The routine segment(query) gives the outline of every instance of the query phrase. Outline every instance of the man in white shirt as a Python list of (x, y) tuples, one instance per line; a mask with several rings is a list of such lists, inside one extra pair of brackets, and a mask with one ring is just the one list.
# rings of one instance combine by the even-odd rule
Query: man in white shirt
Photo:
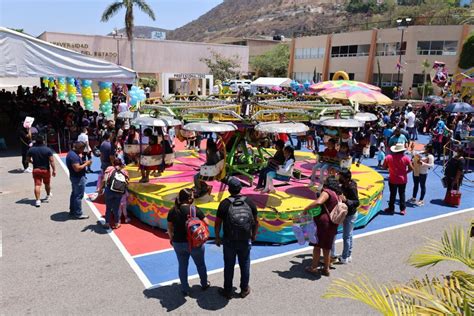
[[(88, 160), (92, 160), (92, 151), (89, 144), (88, 131), (87, 127), (83, 127), (81, 131), (81, 134), (79, 134), (77, 141), (82, 142), (85, 144), (84, 152), (84, 156), (87, 157)], [(86, 169), (87, 174), (92, 172), (90, 164)]]
[(150, 94), (151, 90), (150, 87), (146, 86), (148, 87), (145, 87), (145, 94), (147, 99), (150, 98)]
[(124, 99), (122, 98), (121, 97), (120, 102), (118, 106), (118, 112), (120, 113), (128, 111), (128, 106)]
[(409, 135), (410, 136), (410, 140), (417, 140), (417, 134), (415, 125), (416, 117), (413, 111), (411, 104), (409, 104), (407, 108), (406, 120), (406, 124)]

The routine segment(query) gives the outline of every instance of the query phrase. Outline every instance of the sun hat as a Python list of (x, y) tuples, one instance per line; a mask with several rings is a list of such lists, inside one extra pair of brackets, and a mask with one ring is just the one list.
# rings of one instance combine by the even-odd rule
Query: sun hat
[(405, 145), (401, 143), (397, 143), (396, 145), (390, 147), (391, 152), (397, 153), (398, 152), (402, 152), (406, 150)]

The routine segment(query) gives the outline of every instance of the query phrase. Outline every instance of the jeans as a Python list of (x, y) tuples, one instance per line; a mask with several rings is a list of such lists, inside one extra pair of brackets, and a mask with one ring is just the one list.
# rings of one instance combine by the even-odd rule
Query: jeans
[(257, 187), (260, 188), (261, 188), (265, 187), (266, 183), (266, 177), (268, 173), (268, 172), (276, 170), (268, 165), (267, 167), (265, 167), (260, 171), (258, 181)]
[(421, 189), (420, 200), (423, 202), (426, 191), (426, 186), (427, 174), (419, 174), (419, 176), (414, 176), (413, 174), (413, 178), (414, 184), (412, 197), (415, 198), (416, 198), (418, 192), (418, 188), (420, 185)]
[[(353, 237), (353, 233), (354, 225), (358, 215), (357, 211), (355, 214), (346, 216), (343, 223), (343, 244), (342, 259), (346, 259), (352, 256)], [(335, 238), (334, 240), (332, 250), (331, 249), (332, 256), (336, 256)]]
[(105, 200), (106, 210), (105, 217), (106, 223), (111, 224), (111, 217), (113, 213), (113, 215), (115, 224), (119, 224), (120, 222), (120, 205), (123, 194), (111, 191), (108, 187), (105, 190)]
[(203, 245), (198, 248), (193, 248), (190, 252), (189, 248), (189, 244), (186, 242), (173, 242), (173, 247), (175, 251), (177, 258), (179, 266), (179, 276), (181, 284), (181, 290), (187, 293), (190, 289), (188, 281), (188, 275), (189, 257), (191, 256), (197, 268), (198, 273), (200, 277), (201, 287), (207, 285), (207, 271), (205, 263), (205, 246)]
[(23, 169), (27, 169), (29, 165), (27, 154), (27, 153), (30, 148), (30, 147), (23, 144), (21, 146), (22, 159), (22, 163)]
[(83, 214), (82, 211), (82, 200), (84, 196), (86, 180), (86, 179), (85, 175), (81, 177), (70, 177), (70, 179), (72, 187), (72, 191), (70, 197), (70, 204), (69, 208), (70, 212), (69, 214), (72, 216), (80, 216)]
[(250, 259), (251, 241), (236, 241), (224, 240), (223, 246), (224, 260), (224, 291), (227, 293), (232, 293), (233, 285), (234, 268), (237, 256), (239, 264), (241, 276), (240, 285), (241, 290), (246, 291), (249, 285), (250, 269)]
[(405, 194), (406, 184), (394, 184), (389, 182), (390, 197), (389, 200), (389, 209), (390, 211), (394, 211), (395, 206), (395, 202), (396, 196), (398, 191), (400, 202), (400, 209), (401, 211), (406, 209), (405, 200)]
[(408, 132), (410, 137), (409, 137), (410, 139), (408, 140), (416, 140), (417, 138), (417, 132), (416, 127), (408, 127)]

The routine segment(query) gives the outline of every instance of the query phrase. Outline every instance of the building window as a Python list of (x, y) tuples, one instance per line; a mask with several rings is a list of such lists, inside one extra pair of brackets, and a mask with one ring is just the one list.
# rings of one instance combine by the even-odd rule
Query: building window
[[(312, 72), (294, 72), (293, 75), (293, 79), (301, 83), (303, 83), (306, 81), (313, 81), (314, 73)], [(321, 73), (316, 73), (316, 82), (320, 81), (322, 76)]]
[[(392, 73), (386, 74), (380, 74), (381, 77), (380, 80), (381, 87), (393, 87), (397, 86), (398, 73)], [(377, 74), (373, 74), (373, 78), (372, 83), (377, 86), (378, 86), (379, 82), (379, 75)], [(402, 83), (403, 79), (403, 74), (400, 74), (400, 84)]]
[(331, 57), (335, 58), (340, 57), (353, 57), (368, 56), (369, 54), (370, 46), (371, 45), (368, 44), (364, 45), (360, 45), (338, 46), (333, 46), (331, 49)]
[(295, 59), (316, 59), (323, 58), (324, 56), (324, 48), (296, 48), (295, 51)]
[(396, 56), (400, 54), (401, 52), (401, 55), (405, 55), (406, 49), (406, 42), (402, 42), (401, 50), (400, 47), (400, 42), (394, 42), (390, 43), (378, 43), (377, 46), (376, 51), (377, 49), (376, 55), (379, 56)]
[(418, 41), (417, 46), (417, 55), (436, 55), (455, 56), (457, 52), (458, 41)]
[[(422, 86), (425, 81), (425, 75), (423, 74), (414, 74), (413, 77), (412, 87), (415, 87)], [(426, 76), (426, 83), (431, 82), (431, 77), (429, 73), (427, 73)]]

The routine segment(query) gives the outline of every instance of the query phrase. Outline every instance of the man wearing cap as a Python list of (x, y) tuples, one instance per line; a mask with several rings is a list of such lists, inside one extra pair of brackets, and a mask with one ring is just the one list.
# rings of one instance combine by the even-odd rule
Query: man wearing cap
[[(224, 264), (224, 288), (219, 290), (219, 293), (227, 299), (231, 299), (233, 295), (233, 284), (232, 286), (236, 257), (238, 258), (241, 274), (240, 289), (241, 287), (240, 297), (245, 298), (250, 292), (249, 282), (250, 272), (250, 253), (252, 241), (255, 241), (258, 228), (257, 209), (254, 203), (247, 197), (240, 195), (242, 187), (240, 180), (234, 177), (230, 177), (227, 182), (230, 197), (223, 200), (219, 205), (217, 212), (215, 224), (215, 241), (217, 246), (223, 244)], [(224, 227), (223, 241), (221, 241), (220, 234), (222, 223)]]
[(413, 166), (409, 157), (404, 154), (406, 149), (404, 144), (398, 143), (390, 147), (391, 152), (392, 153), (386, 156), (383, 166), (384, 169), (389, 169), (389, 188), (390, 190), (389, 207), (385, 209), (385, 213), (394, 213), (396, 195), (398, 190), (400, 202), (400, 215), (406, 215), (405, 193), (407, 181), (408, 179), (407, 174), (413, 170)]
[(49, 201), (51, 197), (51, 185), (50, 187), (51, 175), (55, 178), (56, 174), (55, 164), (52, 150), (44, 144), (44, 139), (42, 135), (37, 135), (35, 141), (35, 145), (31, 148), (27, 152), (28, 161), (32, 163), (33, 165), (34, 193), (36, 199), (35, 206), (40, 207), (41, 203), (40, 196), (42, 183), (44, 183), (47, 196), (46, 195), (45, 201)]
[(66, 157), (66, 163), (69, 173), (70, 183), (71, 181), (72, 191), (70, 197), (69, 216), (78, 219), (87, 219), (90, 217), (82, 213), (82, 200), (84, 196), (86, 181), (86, 168), (92, 164), (92, 159), (85, 162), (81, 156), (84, 152), (85, 144), (82, 142), (75, 142), (73, 145), (73, 149), (69, 151)]

